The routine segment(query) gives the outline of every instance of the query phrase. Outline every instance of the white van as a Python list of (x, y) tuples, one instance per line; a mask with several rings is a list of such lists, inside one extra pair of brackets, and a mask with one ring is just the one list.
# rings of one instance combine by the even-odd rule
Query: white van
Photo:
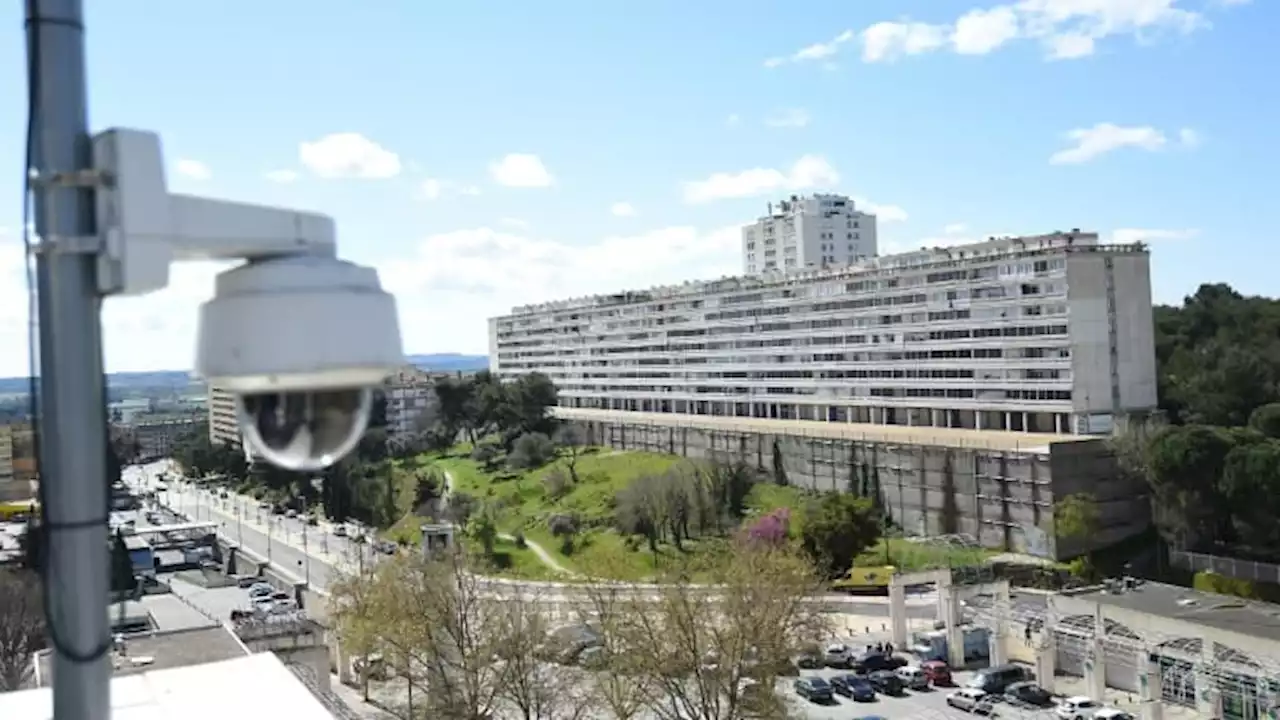
[(913, 690), (926, 690), (930, 687), (929, 679), (923, 669), (917, 666), (905, 666), (897, 669), (896, 674), (906, 688)]

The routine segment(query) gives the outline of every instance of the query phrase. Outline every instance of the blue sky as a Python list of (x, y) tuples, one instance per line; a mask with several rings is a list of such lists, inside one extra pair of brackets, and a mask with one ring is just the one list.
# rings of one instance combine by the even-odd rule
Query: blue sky
[[(766, 201), (793, 191), (845, 191), (879, 212), (882, 251), (1009, 233), (1081, 228), (1152, 243), (1156, 300), (1174, 303), (1202, 282), (1226, 281), (1251, 294), (1273, 290), (1262, 210), (1275, 195), (1280, 102), (1265, 69), (1280, 67), (1280, 51), (1267, 31), (1280, 21), (1275, 3), (1219, 0), (1027, 0), (1006, 5), (945, 0), (788, 3), (660, 0), (623, 4), (562, 0), (537, 2), (310, 1), (88, 3), (91, 118), (96, 129), (120, 124), (161, 131), (173, 189), (324, 211), (338, 218), (343, 255), (378, 267), (399, 298), (408, 351), (487, 351), (485, 318), (518, 303), (737, 272), (738, 225), (762, 213)], [(107, 301), (107, 365), (113, 370), (190, 367), (196, 304), (210, 292), (213, 267), (182, 267), (171, 290), (149, 298)], [(0, 332), (0, 376), (24, 370), (16, 247), (19, 205), (21, 102), (10, 102), (0, 120), (12, 142), (0, 145), (0, 198)], [(12, 9), (0, 47), (0, 97), (23, 97), (21, 20)]]

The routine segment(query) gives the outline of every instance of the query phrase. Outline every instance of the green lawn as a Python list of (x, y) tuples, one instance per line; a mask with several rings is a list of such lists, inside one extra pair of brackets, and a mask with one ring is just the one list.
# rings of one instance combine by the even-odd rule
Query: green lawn
[(901, 571), (910, 572), (949, 567), (959, 567), (979, 565), (983, 564), (999, 552), (981, 548), (958, 547), (932, 543), (914, 542), (901, 538), (885, 538), (858, 556), (853, 565), (860, 567), (876, 567), (889, 564)]
[[(631, 580), (646, 580), (678, 564), (692, 565), (693, 571), (713, 564), (728, 545), (724, 539), (706, 539), (686, 543), (682, 549), (664, 544), (653, 554), (645, 543), (623, 537), (613, 527), (613, 506), (617, 493), (641, 476), (662, 474), (687, 461), (679, 457), (650, 453), (597, 451), (580, 457), (576, 469), (578, 480), (561, 499), (549, 498), (543, 482), (550, 472), (568, 472), (563, 458), (529, 472), (514, 472), (503, 469), (487, 472), (471, 459), (453, 456), (430, 461), (452, 474), (455, 492), (466, 493), (494, 509), (500, 531), (513, 534), (519, 532), (548, 551), (567, 568), (587, 576)], [(761, 484), (753, 490), (748, 503), (752, 515), (782, 506), (793, 508), (796, 520), (806, 495), (792, 488)], [(584, 529), (576, 535), (572, 552), (563, 554), (560, 539), (552, 537), (547, 527), (549, 518), (558, 514), (575, 514)]]

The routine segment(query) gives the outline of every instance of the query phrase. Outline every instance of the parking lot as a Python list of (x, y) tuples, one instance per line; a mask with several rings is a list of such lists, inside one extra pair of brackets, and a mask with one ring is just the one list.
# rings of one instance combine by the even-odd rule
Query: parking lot
[[(879, 695), (871, 702), (859, 702), (837, 695), (833, 703), (824, 705), (809, 702), (797, 696), (792, 687), (794, 678), (779, 680), (778, 690), (803, 716), (815, 720), (846, 720), (870, 716), (877, 716), (893, 720), (906, 720), (910, 718), (951, 718), (976, 720), (977, 716), (950, 708), (944, 699), (955, 688), (932, 688), (926, 691), (905, 690), (898, 697)], [(1025, 710), (1002, 704), (997, 706), (997, 718), (1042, 718), (1046, 720), (1053, 718), (1052, 710)], [(801, 670), (801, 676), (817, 676), (827, 679), (849, 671), (835, 669)], [(954, 674), (956, 685), (961, 686), (973, 675), (967, 672), (958, 672)]]

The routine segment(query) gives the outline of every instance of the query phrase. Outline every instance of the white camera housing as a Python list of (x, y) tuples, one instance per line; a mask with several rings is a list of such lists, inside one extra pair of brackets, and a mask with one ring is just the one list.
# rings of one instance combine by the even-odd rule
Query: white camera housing
[(142, 295), (167, 286), (170, 263), (186, 259), (242, 259), (248, 261), (216, 276), (214, 297), (200, 308), (196, 373), (213, 385), (237, 396), (237, 417), (247, 446), (267, 461), (290, 470), (314, 471), (331, 465), (356, 448), (368, 425), (374, 389), (405, 363), (394, 297), (382, 290), (376, 271), (336, 259), (333, 219), (315, 214), (169, 193), (166, 189), (159, 136), (145, 131), (112, 129), (94, 138), (95, 168), (107, 174), (108, 186), (97, 193), (100, 288), (105, 295)]

